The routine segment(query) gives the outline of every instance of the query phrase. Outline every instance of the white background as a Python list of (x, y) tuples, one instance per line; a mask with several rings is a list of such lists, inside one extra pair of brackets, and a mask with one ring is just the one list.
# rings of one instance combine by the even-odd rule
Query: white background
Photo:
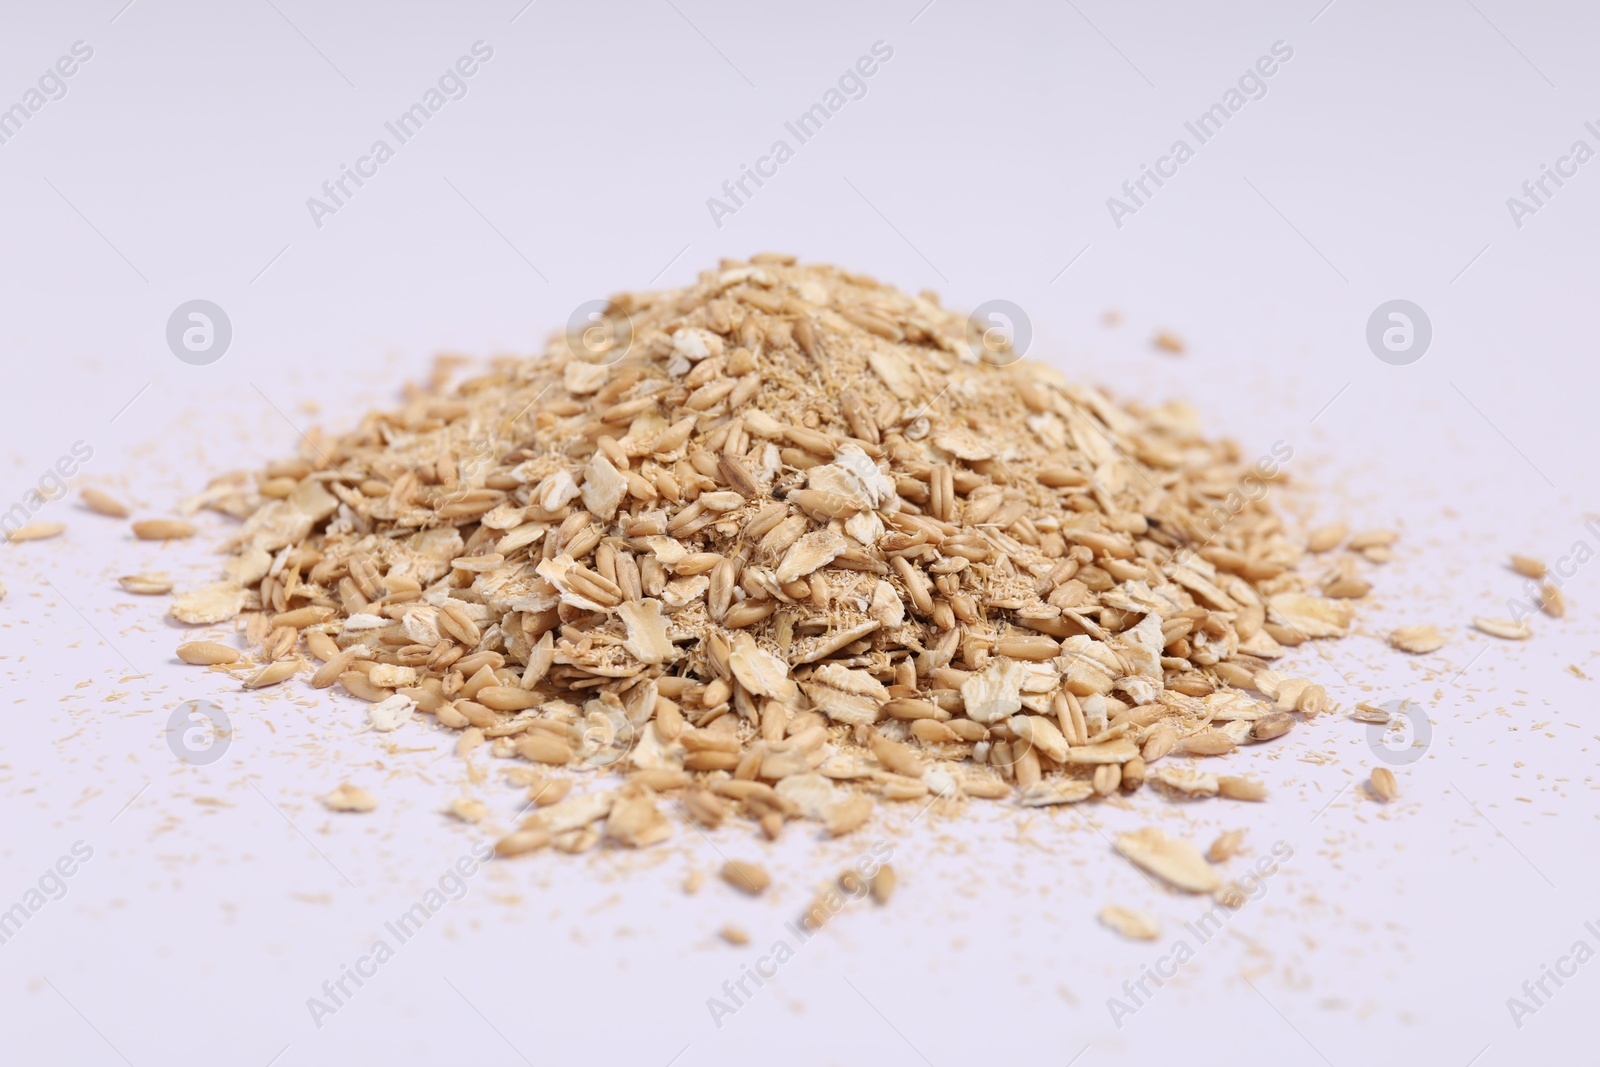
[[(10, 105), (78, 39), (95, 55), (0, 152), (1, 507), (10, 507), (77, 441), (94, 449), (81, 477), (162, 515), (217, 472), (295, 451), (299, 428), (345, 426), (425, 372), (433, 353), (532, 353), (580, 302), (623, 289), (682, 284), (722, 257), (774, 248), (841, 264), (965, 308), (998, 296), (1027, 309), (1037, 356), (1125, 397), (1185, 398), (1250, 454), (1289, 442), (1290, 514), (1404, 532), (1352, 639), (1290, 660), (1342, 702), (1411, 698), (1434, 720), (1425, 757), (1398, 770), (1402, 800), (1382, 808), (1360, 789), (1375, 761), (1359, 725), (1332, 715), (1227, 761), (1272, 783), (1269, 803), (1172, 805), (1157, 797), (1022, 818), (1001, 805), (884, 828), (902, 886), (888, 909), (853, 904), (718, 1030), (705, 1003), (780, 938), (815, 889), (875, 842), (870, 833), (822, 844), (796, 827), (774, 848), (739, 826), (635, 855), (542, 856), (491, 865), (320, 1029), (305, 1005), (482, 836), (438, 812), (464, 790), (489, 800), (503, 825), (520, 804), (482, 752), (474, 785), (442, 735), (361, 733), (356, 702), (301, 687), (255, 696), (175, 661), (162, 602), (121, 593), (116, 575), (159, 567), (190, 583), (210, 576), (225, 522), (208, 517), (204, 541), (158, 548), (67, 501), (40, 514), (70, 524), (63, 539), (0, 549), (0, 673), (9, 721), (0, 741), (0, 909), (16, 901), (78, 840), (94, 857), (0, 951), (0, 1013), (9, 1063), (549, 1063), (585, 1058), (636, 1064), (1074, 1062), (1510, 1064), (1591, 1060), (1600, 963), (1588, 963), (1518, 1028), (1505, 1003), (1596, 925), (1596, 566), (1566, 584), (1572, 612), (1519, 645), (1469, 630), (1520, 590), (1506, 554), (1566, 555), (1595, 515), (1593, 298), (1600, 162), (1584, 168), (1518, 229), (1505, 202), (1600, 119), (1592, 8), (1484, 0), (1195, 4), (733, 3), (338, 4), (103, 0), (5, 10), (0, 38), (0, 105)], [(1203, 845), (1224, 827), (1250, 828), (1235, 875), (1281, 840), (1294, 858), (1136, 1014), (1116, 1026), (1106, 1000), (1170, 952), (1205, 903), (1153, 887), (1108, 848), (1107, 835), (1153, 822)], [(494, 59), (338, 213), (316, 228), (304, 203), (481, 38)], [(1105, 203), (1280, 39), (1294, 57), (1136, 216), (1114, 226)], [(895, 52), (855, 99), (719, 229), (705, 204), (880, 39)], [(162, 733), (172, 707), (213, 698), (236, 726), (232, 748), (202, 770), (175, 761)], [(191, 368), (165, 348), (167, 315), (196, 296), (226, 308), (235, 339), (220, 363)], [(1420, 363), (1389, 367), (1364, 345), (1368, 313), (1397, 296), (1427, 309), (1435, 340)], [(713, 880), (692, 897), (679, 884), (728, 854), (767, 863), (777, 884), (754, 902)], [(1425, 621), (1453, 632), (1438, 655), (1406, 659), (1381, 644), (1388, 626)], [(1158, 942), (1123, 941), (1094, 920), (1113, 899), (1161, 916)], [(314, 797), (348, 778), (381, 797), (374, 815), (330, 817)], [(1188, 340), (1181, 358), (1151, 349), (1162, 327)], [(727, 920), (751, 932), (745, 949), (716, 939)]]

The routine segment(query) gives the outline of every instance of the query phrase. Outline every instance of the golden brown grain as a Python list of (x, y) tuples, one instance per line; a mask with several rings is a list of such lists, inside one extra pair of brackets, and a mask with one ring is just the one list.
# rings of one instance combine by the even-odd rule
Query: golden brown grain
[(65, 524), (56, 522), (37, 521), (19, 526), (9, 532), (8, 540), (13, 543), (19, 543), (55, 538), (66, 530)]
[(92, 487), (85, 487), (80, 494), (80, 498), (88, 510), (101, 515), (116, 518), (127, 518), (131, 512), (126, 506), (105, 492)]
[(293, 676), (302, 664), (298, 659), (281, 659), (267, 664), (244, 680), (243, 688), (250, 690), (265, 688), (280, 684)]
[(189, 538), (196, 533), (196, 529), (192, 524), (178, 520), (157, 519), (136, 521), (131, 525), (136, 539), (150, 541), (166, 541)]
[(886, 863), (879, 867), (872, 877), (870, 884), (870, 891), (873, 899), (879, 906), (887, 904), (897, 884), (897, 878), (894, 868)]
[(719, 873), (723, 880), (735, 888), (750, 895), (760, 895), (771, 885), (771, 877), (765, 869), (758, 865), (744, 861), (728, 860), (723, 865)]
[(1547, 567), (1543, 561), (1529, 556), (1513, 554), (1510, 558), (1511, 567), (1520, 575), (1537, 580), (1546, 577)]
[(362, 788), (347, 783), (343, 783), (323, 797), (322, 801), (328, 809), (336, 812), (367, 813), (377, 809), (377, 799)]
[(121, 576), (118, 581), (121, 588), (130, 593), (141, 595), (164, 595), (171, 592), (173, 585), (172, 580), (164, 575), (154, 574), (135, 574)]
[(199, 665), (235, 664), (242, 656), (236, 649), (214, 642), (202, 641), (180, 644), (176, 651), (179, 659), (188, 664)]

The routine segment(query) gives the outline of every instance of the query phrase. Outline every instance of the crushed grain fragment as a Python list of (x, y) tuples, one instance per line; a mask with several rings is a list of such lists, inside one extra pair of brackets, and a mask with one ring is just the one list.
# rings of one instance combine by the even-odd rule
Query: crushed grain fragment
[(324, 805), (331, 811), (357, 813), (367, 813), (375, 810), (377, 806), (377, 799), (365, 790), (348, 783), (343, 783), (321, 798)]
[(1230, 799), (1248, 801), (1263, 801), (1267, 794), (1265, 785), (1250, 779), (1238, 776), (1219, 776), (1217, 780), (1218, 795)]
[(1382, 707), (1363, 702), (1357, 704), (1350, 717), (1355, 721), (1372, 724), (1385, 724), (1391, 721), (1392, 716), (1388, 710)]
[(1208, 850), (1207, 855), (1208, 860), (1213, 863), (1222, 863), (1239, 853), (1243, 846), (1245, 831), (1241, 829), (1225, 831), (1215, 839)]
[(1106, 926), (1127, 938), (1138, 940), (1154, 940), (1159, 937), (1161, 927), (1158, 919), (1149, 913), (1141, 910), (1115, 905), (1106, 905), (1099, 914), (1100, 921)]
[(487, 804), (476, 798), (463, 796), (453, 799), (450, 803), (448, 810), (451, 815), (461, 821), (469, 823), (478, 823), (489, 814), (489, 809)]
[(526, 854), (545, 848), (552, 844), (553, 837), (550, 831), (542, 827), (535, 826), (514, 831), (496, 841), (494, 848), (497, 855), (508, 858)]
[(1194, 893), (1210, 893), (1221, 884), (1220, 877), (1193, 845), (1181, 839), (1169, 837), (1159, 828), (1149, 827), (1137, 831), (1119, 834), (1115, 840), (1115, 849), (1137, 866), (1182, 890)]

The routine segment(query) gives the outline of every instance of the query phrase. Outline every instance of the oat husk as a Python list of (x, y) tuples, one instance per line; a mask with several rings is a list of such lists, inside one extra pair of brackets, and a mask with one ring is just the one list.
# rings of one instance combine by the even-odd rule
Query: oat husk
[[(703, 272), (692, 287), (614, 297), (606, 317), (626, 343), (600, 352), (558, 335), (542, 358), (508, 359), (450, 389), (448, 362), (397, 411), (368, 413), (357, 428), (249, 477), (218, 478), (199, 502), (241, 520), (222, 582), (183, 593), (172, 608), (180, 622), (217, 623), (243, 614), (251, 646), (283, 663), (299, 645), (322, 666), (310, 679), (385, 706), (373, 723), (385, 729), (398, 694), (422, 716), (537, 765), (629, 777), (614, 801), (563, 821), (564, 799), (501, 844), (501, 853), (652, 843), (667, 837), (666, 818), (720, 819), (724, 808), (775, 835), (786, 819), (814, 819), (823, 833), (850, 834), (886, 803), (1012, 797), (1027, 807), (1079, 803), (1156, 783), (1172, 801), (1239, 793), (1202, 766), (1239, 745), (1278, 737), (1287, 727), (1249, 688), (1285, 645), (1348, 634), (1364, 582), (1341, 570), (1329, 598), (1296, 569), (1307, 551), (1260, 495), (1236, 492), (1255, 466), (1230, 444), (1203, 437), (1186, 406), (1123, 404), (1052, 369), (973, 342), (965, 316), (846, 271), (769, 255)], [(1345, 536), (1342, 528), (1311, 543), (1324, 553)]]

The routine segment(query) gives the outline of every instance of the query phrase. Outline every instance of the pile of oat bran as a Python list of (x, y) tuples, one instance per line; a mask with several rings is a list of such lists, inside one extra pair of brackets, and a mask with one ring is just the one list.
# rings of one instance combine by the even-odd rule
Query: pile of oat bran
[[(878, 803), (1013, 797), (1026, 807), (1077, 802), (1152, 785), (1186, 795), (1261, 799), (1261, 786), (1174, 757), (1210, 757), (1277, 736), (1327, 703), (1321, 688), (1267, 669), (1285, 644), (1345, 635), (1362, 581), (1316, 585), (1294, 572), (1306, 553), (1249, 483), (1264, 472), (1229, 444), (1201, 438), (1186, 408), (1122, 405), (970, 333), (966, 317), (848, 271), (762, 254), (706, 271), (687, 289), (619, 296), (587, 333), (555, 338), (543, 358), (509, 360), (447, 392), (448, 363), (398, 411), (370, 413), (346, 436), (313, 439), (300, 457), (216, 480), (200, 502), (242, 520), (224, 580), (176, 599), (173, 616), (200, 625), (241, 617), (252, 655), (244, 685), (258, 689), (312, 669), (311, 682), (369, 700), (373, 726), (389, 730), (420, 714), (513, 758), (540, 807), (500, 850), (654, 844), (671, 834), (673, 813), (711, 826), (740, 815), (774, 838), (788, 819), (812, 819), (837, 836), (866, 823)], [(179, 651), (188, 662), (242, 665), (226, 646), (196, 641)]]

